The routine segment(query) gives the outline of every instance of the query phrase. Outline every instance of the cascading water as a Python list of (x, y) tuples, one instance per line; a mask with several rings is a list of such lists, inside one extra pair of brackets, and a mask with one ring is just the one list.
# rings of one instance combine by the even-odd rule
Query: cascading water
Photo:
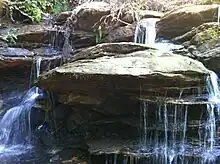
[(220, 4), (218, 7), (218, 16), (217, 21), (219, 26), (220, 20)]
[[(199, 142), (192, 141), (192, 137), (189, 137), (191, 130), (189, 127), (189, 119), (188, 112), (192, 109), (188, 110), (189, 106), (185, 104), (164, 104), (160, 104), (158, 108), (155, 113), (156, 117), (154, 122), (155, 126), (151, 127), (147, 122), (151, 118), (147, 117), (149, 109), (148, 108), (148, 102), (143, 102), (140, 111), (141, 116), (140, 125), (140, 153), (148, 156), (151, 155), (156, 157), (150, 162), (157, 163), (168, 164), (189, 163), (200, 163), (204, 164), (209, 163), (216, 163), (219, 155), (220, 157), (220, 151), (218, 148), (216, 138), (216, 133), (217, 119), (219, 118), (220, 110), (220, 91), (218, 81), (218, 77), (215, 73), (210, 71), (210, 74), (207, 78), (207, 85), (208, 97), (206, 107), (203, 112), (202, 110), (200, 121), (199, 120), (198, 136), (192, 136)], [(157, 19), (144, 19), (138, 23), (135, 32), (135, 37), (134, 41), (137, 43), (148, 44), (155, 46), (159, 49), (164, 49), (168, 51), (172, 50), (171, 45), (173, 46), (173, 44), (167, 44), (161, 43), (156, 42), (156, 31), (155, 26)], [(194, 156), (193, 159), (188, 158), (188, 156)], [(181, 97), (183, 91), (180, 91), (180, 99)]]
[(143, 19), (140, 21), (139, 21), (135, 30), (135, 34), (134, 41), (136, 43), (149, 44), (153, 45), (155, 44), (156, 32), (156, 27), (155, 29), (156, 22), (160, 19), (156, 18), (149, 18), (147, 19)]
[(3, 117), (0, 123), (0, 143), (4, 145), (10, 145), (23, 144), (27, 143), (30, 144), (31, 134), (30, 115), (31, 109), (34, 104), (36, 100), (41, 94), (35, 91), (39, 90), (35, 87), (33, 87), (27, 92), (22, 101), (19, 105), (9, 109)]
[(70, 41), (70, 37), (71, 33), (74, 28), (71, 25), (71, 17), (67, 19), (67, 20), (63, 26), (55, 25), (54, 25), (51, 27), (52, 29), (50, 33), (50, 37), (49, 42), (50, 49), (57, 50), (61, 52), (62, 54), (63, 62), (65, 63), (70, 56), (70, 55), (73, 50), (72, 49), (72, 45), (68, 42)]
[[(220, 96), (219, 81), (218, 76), (213, 72), (211, 70), (206, 82), (206, 89), (200, 88), (199, 87), (197, 95), (199, 96), (194, 98), (200, 102), (202, 98), (201, 104), (190, 104), (184, 101), (182, 103), (168, 102), (161, 103), (155, 108), (155, 103), (142, 100), (140, 108), (140, 125), (139, 148), (137, 152), (123, 152), (123, 154), (110, 154), (105, 156), (105, 164), (114, 164), (118, 163), (129, 164), (144, 164), (148, 163), (157, 164), (183, 164), (187, 163), (210, 164), (215, 164), (220, 163), (220, 153), (219, 140), (217, 133), (219, 129), (220, 107)], [(155, 24), (158, 19), (144, 19), (138, 23), (137, 28), (136, 26), (134, 41), (137, 43), (147, 44), (156, 47), (161, 50), (171, 51), (176, 45), (170, 43), (156, 42), (156, 33)], [(184, 90), (180, 90), (179, 99), (184, 100)]]
[[(25, 95), (22, 100), (17, 106), (13, 107), (6, 112), (2, 119), (0, 123), (0, 144), (4, 147), (8, 147), (18, 145), (30, 145), (31, 143), (31, 122), (30, 118), (31, 114), (31, 110), (33, 106), (36, 102), (36, 99), (42, 96), (42, 92), (39, 88), (35, 87), (33, 87), (29, 89), (29, 90)], [(40, 73), (41, 58), (38, 58), (36, 62), (36, 76), (38, 77)]]
[(137, 25), (135, 31), (134, 37), (134, 41), (135, 43), (146, 44), (157, 48), (161, 50), (168, 50), (168, 51), (177, 49), (183, 47), (179, 45), (176, 45), (165, 40), (156, 41), (156, 34), (157, 36), (156, 27), (156, 22), (159, 21), (159, 18), (146, 18), (141, 20), (137, 23)]
[[(172, 163), (173, 161), (177, 161), (177, 156), (184, 152), (186, 147), (187, 138), (186, 134), (187, 130), (187, 121), (188, 105), (179, 105), (165, 104), (163, 105), (159, 105), (155, 112), (156, 115), (153, 122), (146, 127), (144, 123), (144, 119), (150, 120), (150, 117), (142, 117), (141, 120), (142, 124), (141, 131), (145, 131), (145, 133), (141, 135), (140, 143), (140, 154), (149, 154), (157, 156), (157, 160), (155, 159), (158, 163)], [(147, 116), (148, 115), (143, 113), (146, 112), (150, 109), (142, 109), (143, 115)], [(143, 108), (147, 108), (146, 103), (148, 102), (143, 102)]]
[(215, 74), (217, 73), (211, 72), (210, 71), (210, 75), (207, 79), (207, 88), (209, 93), (209, 97), (208, 101), (209, 99), (210, 105), (211, 103), (213, 107), (214, 104), (217, 109), (218, 115), (220, 114), (220, 91), (219, 86), (218, 82), (219, 84), (219, 79), (217, 75)]

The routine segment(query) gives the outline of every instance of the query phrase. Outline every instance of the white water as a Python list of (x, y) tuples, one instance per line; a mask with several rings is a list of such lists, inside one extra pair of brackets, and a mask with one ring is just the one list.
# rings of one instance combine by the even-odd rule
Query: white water
[[(211, 71), (209, 76), (207, 78), (207, 88), (209, 95), (208, 99), (207, 110), (208, 116), (206, 124), (206, 132), (204, 142), (204, 147), (210, 152), (212, 152), (214, 148), (216, 141), (216, 119), (220, 118), (219, 117), (220, 111), (220, 97), (219, 80), (218, 76), (213, 72)], [(207, 142), (208, 144), (208, 145), (206, 144)]]
[(155, 29), (156, 22), (160, 19), (156, 18), (149, 18), (147, 19), (143, 19), (140, 21), (139, 21), (135, 30), (135, 34), (134, 41), (136, 43), (148, 44), (153, 45), (155, 44), (156, 34), (156, 27)]
[(55, 27), (50, 27), (52, 28), (49, 41), (49, 44), (52, 49), (59, 49), (57, 50), (61, 51), (64, 64), (68, 59), (71, 55), (71, 52), (73, 52), (72, 45), (71, 46), (69, 39), (70, 41), (70, 36), (73, 31), (72, 32), (73, 28), (74, 27), (70, 27), (71, 23), (71, 20), (68, 19), (65, 23), (65, 24), (61, 26), (57, 25), (53, 26)]
[[(155, 122), (162, 123), (164, 127), (163, 141), (160, 141), (158, 132), (156, 132), (154, 140), (151, 138), (149, 128), (147, 123), (148, 119), (147, 114), (148, 109), (146, 105), (148, 102), (142, 102), (143, 106), (140, 113), (141, 114), (140, 119), (141, 117), (140, 132), (143, 134), (140, 134), (140, 146), (141, 152), (149, 153), (149, 147), (154, 149), (156, 151), (154, 153), (159, 155), (156, 161), (160, 163), (177, 163), (177, 156), (181, 154), (190, 154), (188, 149), (190, 144), (187, 140), (188, 120), (188, 106), (175, 105), (174, 107), (168, 108), (167, 104), (160, 105), (156, 113), (158, 114), (157, 119)], [(220, 115), (220, 91), (218, 81), (219, 81), (218, 77), (214, 72), (210, 72), (210, 74), (207, 78), (208, 102), (207, 107), (205, 112), (206, 116), (205, 121), (201, 118), (199, 131), (198, 132), (199, 136), (198, 139), (200, 142), (200, 147), (190, 147), (191, 154), (196, 152), (203, 159), (198, 163), (211, 163), (215, 162), (216, 157), (220, 155), (220, 151), (216, 146), (216, 120)], [(138, 23), (135, 32), (134, 42), (138, 43), (147, 44), (151, 46), (155, 47), (161, 50), (171, 51), (173, 44), (171, 43), (156, 42), (156, 32), (155, 25), (158, 19), (144, 19)], [(170, 133), (170, 127), (173, 127), (171, 134)], [(184, 91), (180, 91), (180, 98), (182, 93)], [(152, 144), (151, 142), (152, 140), (156, 141)], [(169, 118), (172, 114), (172, 119)], [(218, 15), (220, 12), (220, 7), (219, 9)], [(182, 161), (184, 163), (184, 157)], [(219, 21), (219, 16), (218, 17), (218, 23)]]
[(0, 123), (0, 143), (4, 145), (8, 145), (25, 144), (30, 144), (30, 138), (31, 140), (30, 132), (31, 134), (30, 121), (30, 111), (36, 100), (36, 98), (40, 96), (40, 94), (36, 91), (37, 87), (32, 87), (26, 94), (23, 99), (21, 103), (14, 107), (8, 110), (4, 116), (3, 117)]
[[(31, 119), (31, 110), (36, 101), (38, 97), (42, 96), (42, 93), (40, 89), (36, 87), (31, 87), (24, 96), (22, 100), (18, 105), (13, 107), (6, 112), (2, 119), (0, 123), (0, 144), (2, 148), (0, 151), (1, 153), (7, 151), (13, 150), (18, 147), (22, 148), (24, 144), (27, 147), (31, 145)], [(36, 62), (36, 72), (37, 78), (40, 74), (41, 58), (38, 58)], [(16, 153), (18, 152), (14, 151), (12, 152)], [(21, 151), (21, 149), (18, 150)]]
[(148, 137), (147, 139), (147, 119), (148, 121), (147, 117), (148, 119), (147, 113), (148, 115), (148, 106), (147, 102), (143, 102), (142, 106), (141, 104), (140, 113), (140, 121), (141, 119), (140, 126), (141, 127), (140, 134), (140, 145), (141, 149), (146, 149)]
[[(147, 130), (148, 129), (147, 125), (148, 117), (148, 109), (147, 102), (142, 102), (143, 106), (141, 108), (140, 116), (141, 120), (140, 129), (141, 134), (140, 135), (140, 148), (142, 151), (147, 153), (149, 145), (154, 148), (156, 154), (160, 155), (157, 162), (161, 162), (165, 164), (170, 163), (176, 161), (176, 157), (178, 153), (185, 150), (186, 137), (187, 125), (187, 113), (188, 107), (183, 108), (180, 106), (168, 107), (167, 104), (161, 105), (158, 108), (156, 113), (158, 114), (157, 119), (154, 124), (158, 124), (157, 127), (161, 127), (163, 124), (163, 129), (164, 135), (162, 140), (157, 137), (160, 135), (160, 130), (156, 130), (155, 134), (155, 138), (150, 138), (152, 137)], [(156, 31), (155, 24), (159, 19), (152, 18), (150, 19), (145, 19), (139, 22), (136, 28), (135, 33), (134, 41), (137, 43), (147, 44), (151, 46), (156, 47), (159, 49), (170, 51), (175, 45), (168, 43), (163, 43), (159, 42), (159, 43), (155, 41), (156, 37)], [(180, 99), (181, 97), (183, 91), (180, 91)], [(178, 141), (182, 142), (180, 145)], [(172, 115), (172, 118), (169, 116)], [(178, 128), (182, 128), (181, 130)], [(182, 133), (180, 134), (177, 133)]]
[(220, 20), (220, 4), (218, 7), (218, 15), (217, 20), (219, 26)]
[(165, 51), (169, 51), (181, 48), (183, 47), (180, 45), (176, 45), (167, 41), (164, 40), (159, 42), (156, 41), (156, 34), (157, 36), (156, 27), (156, 22), (160, 20), (157, 18), (146, 18), (141, 20), (140, 20), (137, 25), (135, 31), (134, 37), (134, 41), (135, 43), (146, 44), (152, 47)]
[(218, 115), (220, 115), (220, 95), (219, 80), (218, 76), (216, 75), (217, 74), (211, 71), (210, 74), (211, 75), (207, 77), (207, 87), (209, 94), (209, 99), (208, 99), (210, 103), (211, 104), (215, 105), (215, 106), (217, 109)]

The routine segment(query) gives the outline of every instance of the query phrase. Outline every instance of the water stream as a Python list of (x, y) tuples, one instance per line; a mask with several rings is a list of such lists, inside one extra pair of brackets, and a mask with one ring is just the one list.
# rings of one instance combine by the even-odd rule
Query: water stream
[[(144, 164), (148, 163), (157, 164), (183, 164), (187, 163), (210, 164), (220, 163), (220, 148), (217, 133), (219, 124), (220, 110), (220, 96), (219, 81), (218, 77), (215, 73), (210, 71), (210, 74), (207, 78), (207, 90), (208, 94), (207, 103), (202, 106), (199, 106), (195, 108), (183, 103), (184, 104), (173, 104), (164, 102), (163, 104), (158, 104), (156, 108), (150, 108), (150, 102), (142, 101), (140, 107), (140, 130), (138, 151), (128, 152), (124, 154), (111, 154), (105, 156), (105, 164)], [(31, 113), (37, 100), (43, 96), (43, 91), (36, 87), (31, 87), (22, 98), (20, 102), (13, 107), (7, 110), (0, 123), (0, 161), (1, 159), (1, 154), (14, 155), (21, 154), (31, 150), (33, 146), (32, 142)], [(159, 19), (151, 18), (140, 21), (137, 26), (135, 32), (134, 42), (143, 44), (147, 44), (162, 50), (170, 51), (180, 46), (166, 41), (162, 41), (158, 42), (156, 38), (156, 32), (155, 25), (158, 20)], [(70, 31), (67, 25), (65, 29), (55, 30), (57, 32), (55, 36), (51, 41), (51, 47), (56, 48), (61, 44), (61, 50), (64, 56), (64, 62), (67, 60), (72, 49), (69, 43)], [(30, 77), (31, 81), (39, 76), (41, 72), (41, 66), (42, 58), (39, 57), (35, 62), (33, 71)], [(61, 32), (64, 37), (63, 43), (58, 43), (56, 38)], [(180, 90), (179, 99), (181, 99), (184, 92), (184, 90)], [(194, 113), (197, 118), (189, 118), (190, 113)], [(152, 109), (154, 114), (148, 115)], [(202, 93), (198, 90), (198, 97)]]
[(56, 25), (50, 24), (51, 26), (50, 36), (49, 43), (49, 49), (53, 49), (61, 52), (62, 54), (63, 62), (65, 63), (67, 61), (71, 54), (72, 50), (72, 46), (70, 42), (70, 37), (73, 31), (71, 30), (75, 29), (71, 26), (71, 20), (68, 19), (65, 23), (64, 25), (60, 26), (61, 25)]
[[(48, 133), (45, 129), (43, 119), (42, 121), (42, 125), (37, 128), (33, 129), (32, 123), (34, 118), (32, 113), (37, 113), (33, 110), (39, 110), (40, 106), (36, 101), (45, 97), (44, 92), (40, 88), (33, 86), (33, 82), (37, 79), (42, 71), (42, 62), (44, 67), (46, 62), (43, 62), (44, 57), (36, 57), (31, 68), (29, 90), (24, 91), (19, 94), (20, 98), (15, 97), (19, 95), (7, 95), (7, 99), (13, 97), (13, 103), (10, 103), (10, 107), (9, 109), (0, 103), (0, 107), (3, 107), (4, 114), (0, 122), (0, 163), (22, 163), (27, 159), (30, 163), (35, 163), (35, 160), (40, 161), (45, 161), (42, 163), (49, 163), (50, 156), (54, 156), (57, 151), (47, 151), (47, 148), (42, 150), (39, 145), (43, 143), (38, 144), (39, 140), (35, 134), (36, 132), (41, 131), (46, 131), (43, 133)], [(68, 21), (64, 26), (60, 26), (52, 25), (50, 21), (49, 24), (51, 26), (49, 43), (48, 47), (45, 47), (45, 56), (51, 56), (51, 54), (59, 55), (62, 54), (62, 59), (60, 65), (62, 62), (66, 62), (69, 57), (72, 51), (72, 47), (69, 41), (69, 39), (72, 29)], [(45, 69), (50, 69), (50, 63), (48, 63)], [(54, 122), (53, 125), (47, 125), (50, 126), (55, 126)], [(42, 153), (44, 157), (40, 157)], [(55, 62), (55, 65), (59, 64)], [(54, 149), (49, 147), (48, 149)], [(33, 162), (29, 161), (33, 159)]]
[[(150, 107), (150, 102), (144, 101), (141, 102), (140, 111), (140, 129), (139, 148), (137, 152), (129, 153), (122, 155), (118, 154), (118, 156), (109, 156), (106, 159), (106, 164), (113, 164), (117, 163), (130, 164), (143, 164), (147, 163), (158, 164), (183, 164), (187, 163), (210, 164), (215, 164), (220, 163), (220, 146), (218, 140), (217, 132), (219, 125), (220, 103), (220, 93), (218, 76), (214, 72), (210, 71), (210, 74), (207, 78), (207, 85), (206, 89), (208, 93), (206, 104), (199, 105), (177, 104), (168, 103), (158, 104), (156, 108), (157, 109)], [(179, 46), (163, 40), (158, 42), (156, 38), (156, 32), (155, 25), (158, 19), (150, 18), (152, 19), (144, 19), (139, 22), (136, 28), (135, 33), (134, 42), (149, 45), (165, 51), (171, 51)], [(205, 97), (202, 94), (200, 89), (198, 89), (197, 97)], [(184, 90), (180, 90), (180, 94), (179, 99), (181, 99), (184, 92)], [(112, 162), (116, 160), (118, 162)]]
[[(32, 147), (32, 137), (31, 120), (31, 116), (32, 108), (36, 103), (37, 99), (42, 97), (43, 96), (43, 92), (37, 87), (31, 87), (25, 94), (19, 103), (15, 106), (7, 110), (5, 114), (3, 116), (0, 123), (0, 159), (3, 163), (3, 160), (7, 158), (9, 156), (17, 156), (26, 152), (27, 152), (31, 151)], [(36, 72), (31, 75), (37, 74), (36, 75), (37, 78), (40, 74), (41, 62), (42, 58), (38, 58), (36, 61), (35, 68)]]
[[(188, 136), (188, 131), (190, 131), (188, 121), (190, 119), (188, 114), (189, 106), (182, 104), (179, 105), (175, 104), (166, 104), (166, 102), (158, 107), (155, 113), (157, 116), (154, 123), (156, 126), (153, 134), (150, 129), (152, 125), (146, 124), (150, 119), (147, 115), (148, 110), (147, 106), (147, 102), (142, 102), (141, 114), (140, 135), (140, 154), (145, 155), (145, 156), (150, 154), (155, 157), (153, 161), (157, 163), (173, 164), (190, 162), (190, 156), (199, 158), (196, 159), (197, 163), (215, 163), (219, 160), (220, 152), (216, 139), (216, 124), (219, 117), (220, 109), (219, 110), (220, 98), (220, 93), (218, 81), (219, 81), (218, 77), (215, 73), (210, 71), (210, 74), (207, 78), (207, 90), (209, 95), (208, 100), (206, 106), (202, 112), (199, 121), (199, 126), (198, 131), (199, 137), (196, 136)], [(170, 51), (174, 45), (170, 43), (169, 44), (162, 42), (156, 42), (156, 31), (155, 27), (156, 19), (145, 19), (140, 22), (136, 28), (135, 37), (135, 42), (145, 44), (152, 45), (159, 49)], [(198, 143), (190, 141), (193, 137), (198, 141)], [(182, 94), (182, 91), (180, 91), (180, 99)], [(195, 164), (195, 160), (191, 160), (194, 161)]]

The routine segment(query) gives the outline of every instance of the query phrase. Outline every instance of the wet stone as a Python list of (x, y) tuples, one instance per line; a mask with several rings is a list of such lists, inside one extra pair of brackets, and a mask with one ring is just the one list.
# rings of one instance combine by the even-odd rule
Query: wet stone
[(6, 57), (31, 57), (35, 54), (34, 53), (26, 49), (19, 48), (15, 48), (9, 47), (7, 48), (0, 48), (0, 58), (1, 56)]

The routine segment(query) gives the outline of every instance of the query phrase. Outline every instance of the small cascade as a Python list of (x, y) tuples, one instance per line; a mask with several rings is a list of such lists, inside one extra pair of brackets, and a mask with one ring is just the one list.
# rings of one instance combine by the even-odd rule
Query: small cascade
[(220, 156), (219, 151), (216, 147), (216, 132), (217, 120), (218, 122), (220, 111), (220, 97), (219, 80), (218, 76), (213, 72), (211, 71), (209, 76), (207, 78), (207, 89), (209, 94), (207, 108), (207, 120), (205, 123), (205, 132), (203, 144), (204, 150), (205, 148), (204, 154), (204, 158), (203, 163), (212, 163), (216, 162), (216, 158), (217, 158)]
[[(207, 90), (208, 95), (206, 103), (197, 107), (193, 107), (183, 103), (179, 104), (166, 103), (158, 104), (159, 107), (151, 109), (149, 102), (145, 101), (141, 101), (140, 114), (140, 136), (139, 143), (140, 143), (138, 156), (143, 156), (147, 158), (149, 163), (167, 164), (190, 163), (199, 163), (204, 164), (209, 163), (211, 164), (218, 163), (220, 159), (220, 152), (217, 134), (219, 124), (220, 106), (220, 96), (219, 81), (218, 77), (215, 73), (210, 71), (210, 74), (207, 78)], [(137, 25), (135, 33), (134, 42), (137, 43), (148, 44), (167, 51), (171, 51), (173, 44), (156, 41), (156, 32), (155, 25), (158, 19), (142, 19)], [(193, 113), (198, 116), (192, 120), (191, 115)], [(179, 98), (181, 98), (184, 91), (180, 91), (180, 94)], [(198, 90), (198, 94), (201, 98), (202, 92)]]
[(39, 77), (41, 69), (41, 65), (42, 59), (40, 56), (36, 61), (36, 76)]
[(22, 102), (18, 105), (8, 110), (4, 116), (3, 117), (0, 123), (0, 143), (4, 145), (9, 145), (26, 144), (30, 144), (31, 140), (31, 126), (30, 121), (31, 109), (34, 104), (36, 100), (41, 94), (38, 92), (36, 92), (37, 88), (33, 86), (26, 94), (22, 100)]
[(140, 146), (142, 149), (146, 149), (147, 141), (147, 122), (148, 118), (147, 120), (148, 116), (147, 118), (148, 110), (147, 112), (148, 108), (148, 104), (145, 102), (144, 101), (140, 108), (140, 137), (139, 142), (140, 140)]
[[(25, 95), (22, 100), (17, 106), (13, 107), (6, 112), (2, 119), (0, 123), (0, 144), (6, 146), (6, 147), (10, 146), (19, 145), (30, 145), (31, 143), (31, 119), (31, 110), (37, 99), (43, 95), (42, 91), (37, 87), (33, 87), (29, 89), (29, 90)], [(41, 62), (41, 58), (38, 58), (36, 62), (36, 68), (35, 66), (36, 72), (36, 77), (38, 77), (40, 73)]]
[(170, 42), (166, 40), (159, 40), (155, 37), (157, 37), (156, 24), (156, 22), (160, 20), (159, 18), (146, 18), (141, 20), (140, 20), (137, 24), (135, 31), (134, 37), (134, 41), (135, 43), (146, 44), (148, 45), (164, 51), (170, 51), (181, 48), (183, 47), (181, 45), (177, 45)]
[[(158, 156), (158, 160), (160, 160), (156, 162), (162, 161), (164, 163), (171, 163), (176, 160), (178, 155), (185, 151), (187, 140), (187, 136), (188, 106), (186, 105), (179, 105), (165, 104), (163, 105), (159, 105), (156, 111), (154, 112), (156, 116), (155, 117), (153, 121), (148, 117), (142, 119), (151, 120), (151, 124), (146, 127), (144, 126), (148, 124), (143, 124), (141, 128), (142, 129), (147, 129), (146, 131), (147, 135), (145, 134), (141, 136), (141, 140), (140, 151), (141, 154), (150, 154)], [(143, 101), (143, 107), (148, 107), (145, 104), (147, 103)], [(145, 112), (149, 110), (150, 109), (147, 109), (142, 112)], [(141, 120), (141, 122), (146, 122), (143, 120)], [(145, 144), (147, 145), (142, 145)]]
[(53, 49), (57, 50), (61, 52), (63, 58), (63, 62), (66, 62), (68, 58), (69, 58), (72, 51), (73, 51), (72, 48), (71, 44), (69, 43), (70, 41), (70, 36), (73, 31), (72, 32), (73, 28), (71, 25), (71, 20), (69, 17), (65, 23), (65, 24), (61, 26), (57, 25), (53, 25), (52, 29), (50, 33), (49, 46)]
[(156, 23), (159, 19), (157, 18), (149, 18), (147, 19), (143, 19), (140, 21), (138, 23), (135, 30), (135, 34), (134, 41), (136, 43), (147, 44), (154, 45), (155, 44), (156, 34), (156, 27), (155, 29)]
[(215, 75), (217, 74), (211, 71), (210, 74), (210, 76), (208, 76), (207, 81), (207, 87), (209, 94), (209, 98), (208, 100), (213, 107), (213, 105), (217, 108), (218, 114), (219, 116), (220, 112), (220, 94), (219, 83), (219, 79), (217, 75)]
[[(141, 100), (140, 103), (140, 122), (138, 142), (134, 141), (132, 146), (128, 145), (120, 149), (117, 147), (111, 151), (103, 152), (98, 150), (93, 156), (99, 156), (100, 163), (111, 164), (179, 164), (215, 164), (220, 163), (220, 148), (219, 144), (220, 116), (220, 97), (219, 78), (215, 73), (210, 71), (210, 74), (207, 76), (206, 85), (203, 89), (198, 87), (198, 90), (193, 90), (193, 96), (188, 96), (189, 92), (183, 89), (178, 90), (180, 94), (175, 97), (173, 101), (166, 101), (166, 99), (156, 102), (152, 102), (148, 100), (144, 100), (144, 96), (140, 95)], [(137, 25), (135, 32), (134, 43), (147, 44), (171, 52), (173, 44), (168, 42), (156, 42), (156, 33), (155, 24), (160, 19), (142, 19)], [(143, 87), (140, 86), (140, 93)], [(94, 163), (99, 163), (94, 160)]]
[(218, 15), (217, 20), (219, 26), (220, 20), (220, 4), (218, 7)]

